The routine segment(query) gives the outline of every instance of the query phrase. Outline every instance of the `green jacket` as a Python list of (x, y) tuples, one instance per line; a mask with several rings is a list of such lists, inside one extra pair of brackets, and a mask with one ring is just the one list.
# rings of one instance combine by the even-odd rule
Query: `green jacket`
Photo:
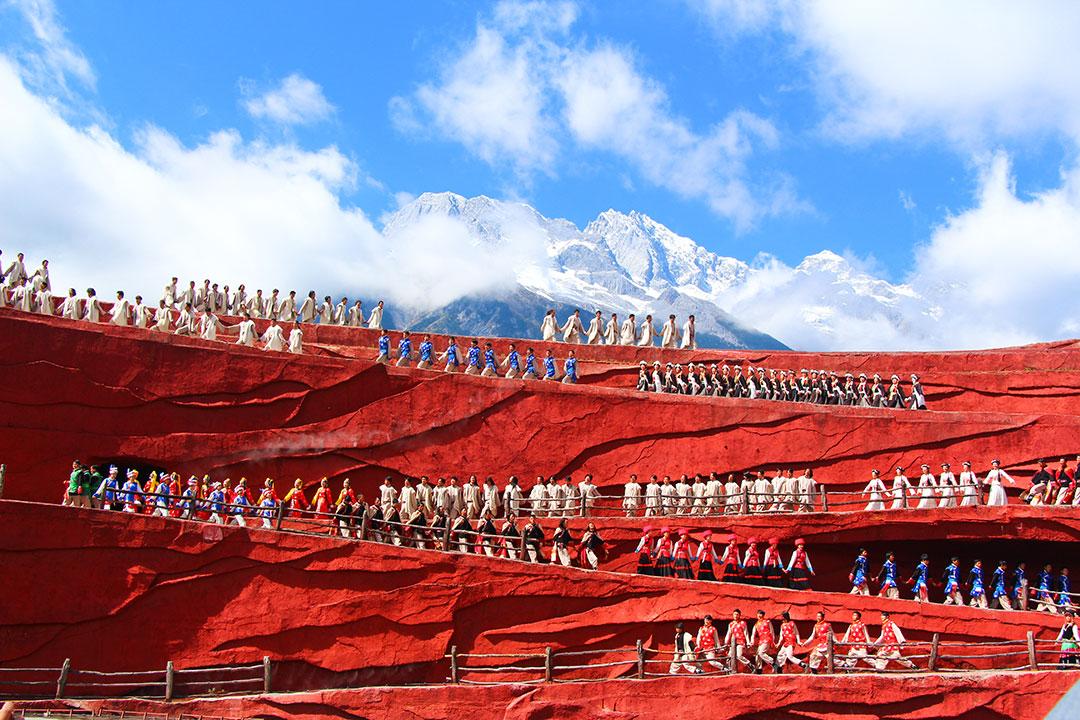
[(101, 485), (104, 480), (103, 476), (97, 472), (92, 473), (88, 471), (83, 473), (83, 478), (80, 484), (81, 484), (83, 490), (83, 494), (88, 495), (92, 495)]
[(78, 494), (81, 482), (80, 483), (83, 472), (80, 468), (72, 471), (69, 481), (68, 493), (72, 495)]

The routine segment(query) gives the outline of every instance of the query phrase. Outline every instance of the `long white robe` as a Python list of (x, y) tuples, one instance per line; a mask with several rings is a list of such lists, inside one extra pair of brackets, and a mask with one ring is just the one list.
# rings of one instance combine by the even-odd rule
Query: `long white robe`
[(678, 344), (679, 336), (678, 330), (675, 322), (669, 319), (662, 327), (661, 336), (661, 347), (666, 348), (676, 348)]
[(264, 344), (264, 350), (275, 351), (281, 351), (285, 349), (285, 340), (282, 328), (278, 325), (271, 325), (262, 335), (261, 340)]
[(978, 502), (978, 493), (977, 489), (979, 481), (978, 478), (972, 471), (964, 471), (960, 474), (958, 486), (961, 497), (960, 506), (965, 507), (977, 506)]
[(21, 280), (27, 277), (24, 262), (17, 259), (9, 265), (5, 272), (7, 285), (9, 289), (16, 287)]
[(245, 319), (238, 324), (238, 339), (236, 344), (249, 347), (254, 347), (256, 339), (256, 333), (255, 322), (250, 319)]
[(696, 324), (691, 322), (688, 320), (683, 326), (681, 347), (684, 349), (696, 349)]
[(217, 339), (217, 333), (221, 326), (219, 319), (212, 312), (208, 311), (201, 316), (200, 321), (200, 337), (205, 340), (209, 340), (213, 341)]
[(372, 311), (368, 321), (368, 329), (381, 330), (382, 326), (383, 307), (376, 306)]
[(113, 306), (110, 323), (119, 326), (125, 326), (129, 325), (130, 319), (130, 302), (125, 298), (116, 301)]
[(68, 296), (63, 302), (61, 306), (60, 313), (62, 317), (73, 320), (78, 320), (81, 316), (81, 303), (80, 299), (74, 296)]
[(247, 309), (252, 318), (266, 319), (266, 313), (267, 299), (259, 295), (257, 295), (248, 299), (247, 304)]
[(622, 324), (619, 340), (619, 344), (624, 345), (634, 345), (637, 339), (637, 333), (636, 320), (627, 318)]
[(864, 495), (869, 494), (869, 501), (865, 508), (866, 511), (879, 511), (885, 509), (883, 499), (886, 488), (883, 482), (878, 476), (870, 480), (863, 491)]
[(193, 335), (195, 332), (195, 317), (193, 313), (189, 311), (185, 308), (180, 311), (175, 326), (175, 334), (180, 335)]
[(920, 499), (916, 509), (929, 509), (937, 507), (937, 500), (936, 496), (937, 484), (935, 477), (932, 473), (925, 473), (921, 475), (918, 485)]
[(345, 301), (340, 301), (335, 307), (330, 320), (333, 324), (340, 326), (345, 326), (348, 313), (348, 308)]
[(983, 481), (989, 483), (990, 487), (988, 498), (986, 504), (992, 506), (1001, 506), (1009, 504), (1002, 482), (1003, 479), (1008, 480), (1012, 485), (1015, 482), (1008, 473), (999, 468), (992, 468)]
[(278, 311), (278, 317), (279, 321), (288, 322), (292, 322), (298, 317), (295, 301), (292, 297), (288, 297), (280, 303)]
[(905, 475), (894, 476), (892, 484), (892, 500), (891, 509), (902, 509), (906, 507), (907, 497), (911, 489), (911, 485)]
[(653, 321), (646, 319), (641, 326), (641, 333), (640, 338), (637, 344), (641, 347), (650, 347), (654, 345), (654, 340), (657, 335), (653, 326)]
[(148, 325), (149, 321), (149, 308), (145, 305), (141, 303), (136, 303), (132, 310), (132, 323), (134, 327), (145, 329)]
[(545, 341), (553, 341), (559, 329), (556, 319), (553, 315), (545, 315), (540, 328), (542, 339)]
[(171, 282), (165, 286), (163, 290), (163, 294), (161, 299), (165, 301), (167, 306), (172, 306), (176, 304), (177, 300), (177, 292), (176, 283)]
[(572, 314), (568, 318), (564, 325), (560, 329), (562, 333), (564, 342), (573, 343), (581, 343), (581, 337), (584, 331), (582, 323), (578, 315)]
[(586, 343), (591, 345), (600, 344), (603, 333), (603, 321), (601, 317), (594, 316), (586, 332)]
[(938, 508), (949, 508), (956, 507), (956, 480), (953, 474), (949, 470), (941, 473), (938, 479), (938, 484), (940, 496), (940, 500), (938, 504)]
[(102, 311), (100, 303), (95, 295), (94, 297), (88, 297), (85, 303), (85, 310), (83, 319), (90, 322), (100, 322)]
[(295, 327), (290, 331), (288, 347), (290, 353), (297, 354), (302, 354), (302, 344), (303, 332), (299, 327)]
[(299, 318), (301, 322), (312, 322), (316, 316), (317, 309), (316, 302), (313, 297), (305, 297), (301, 305), (299, 312)]
[(638, 508), (641, 494), (641, 487), (639, 483), (634, 481), (630, 481), (625, 484), (622, 506), (626, 511), (628, 516), (633, 515), (634, 511)]
[(40, 314), (52, 316), (54, 314), (53, 307), (52, 295), (49, 289), (43, 287), (36, 293), (36, 300), (37, 310)]
[(159, 307), (155, 313), (154, 324), (150, 329), (161, 332), (168, 332), (172, 324), (172, 309), (167, 305), (164, 307)]
[(351, 327), (361, 327), (363, 324), (363, 312), (362, 305), (355, 305), (348, 309), (348, 319), (347, 324)]
[(530, 491), (529, 496), (529, 504), (531, 511), (541, 517), (546, 516), (546, 512), (547, 508), (546, 504), (547, 496), (546, 487), (542, 482), (537, 482)]
[(417, 493), (415, 488), (411, 486), (403, 486), (400, 493), (400, 510), (402, 517), (410, 516), (418, 509), (419, 501)]
[(15, 308), (30, 313), (33, 309), (33, 292), (30, 286), (25, 284), (15, 287), (12, 293), (12, 303)]
[(604, 335), (604, 340), (605, 344), (610, 345), (618, 344), (619, 336), (619, 329), (617, 319), (613, 317), (608, 322), (605, 328)]

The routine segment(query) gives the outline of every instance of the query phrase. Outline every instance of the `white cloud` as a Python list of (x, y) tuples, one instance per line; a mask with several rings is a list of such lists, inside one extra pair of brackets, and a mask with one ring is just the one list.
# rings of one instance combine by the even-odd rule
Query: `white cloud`
[[(12, 63), (0, 54), (0, 165), (0, 216), (5, 218), (5, 235), (25, 241), (21, 247), (3, 246), (10, 253), (23, 249), (31, 261), (50, 258), (56, 288), (94, 286), (104, 298), (119, 289), (157, 299), (169, 275), (201, 282), (204, 277), (235, 287), (243, 281), (250, 289), (338, 292), (386, 297), (392, 308), (445, 302), (488, 286), (492, 279), (475, 272), (441, 273), (429, 266), (445, 247), (443, 235), (420, 232), (395, 240), (392, 248), (361, 210), (343, 205), (339, 193), (357, 183), (358, 168), (333, 146), (312, 152), (289, 144), (246, 142), (236, 130), (221, 130), (193, 148), (160, 128), (149, 127), (136, 134), (132, 151), (100, 127), (77, 128), (25, 86)], [(489, 259), (487, 252), (468, 244), (454, 244), (455, 268), (480, 267)]]
[(630, 50), (605, 41), (591, 45), (570, 33), (578, 11), (571, 3), (501, 2), (490, 20), (480, 20), (474, 38), (450, 62), (437, 81), (421, 85), (412, 96), (392, 98), (389, 111), (399, 130), (420, 135), (430, 125), (436, 134), (458, 142), (493, 166), (510, 164), (521, 177), (535, 171), (554, 174), (567, 145), (604, 152), (622, 159), (651, 184), (668, 189), (682, 197), (705, 201), (713, 211), (745, 228), (763, 215), (803, 210), (806, 206), (795, 197), (790, 179), (780, 174), (758, 176), (748, 166), (756, 150), (776, 148), (779, 134), (770, 121), (736, 108), (705, 132), (696, 131), (687, 120), (673, 111), (664, 87), (644, 73)]
[(60, 22), (54, 3), (50, 0), (7, 0), (23, 17), (34, 37), (34, 48), (26, 50), (21, 57), (21, 65), (24, 72), (36, 85), (65, 95), (69, 94), (68, 77), (72, 77), (89, 89), (93, 89), (96, 83), (96, 76), (89, 62), (82, 52), (67, 39), (65, 29)]
[[(244, 107), (253, 118), (269, 120), (282, 125), (308, 125), (327, 119), (335, 113), (335, 108), (326, 98), (320, 85), (301, 75), (294, 73), (284, 78), (277, 87), (262, 94), (245, 100)], [(250, 83), (244, 82), (241, 88), (249, 92)]]

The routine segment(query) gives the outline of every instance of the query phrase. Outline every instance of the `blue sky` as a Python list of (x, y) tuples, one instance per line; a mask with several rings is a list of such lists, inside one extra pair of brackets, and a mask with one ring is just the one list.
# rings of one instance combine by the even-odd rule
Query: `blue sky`
[[(582, 226), (603, 209), (640, 210), (718, 252), (747, 259), (766, 251), (791, 264), (825, 247), (876, 257), (880, 272), (893, 281), (902, 279), (911, 261), (912, 246), (949, 212), (971, 205), (974, 171), (966, 157), (926, 135), (895, 141), (866, 140), (850, 145), (819, 131), (824, 112), (803, 58), (776, 32), (723, 38), (697, 12), (684, 3), (583, 3), (574, 30), (575, 42), (619, 44), (637, 57), (640, 71), (665, 87), (671, 111), (700, 132), (739, 107), (769, 119), (782, 132), (778, 147), (753, 159), (752, 167), (788, 175), (805, 209), (759, 219), (742, 229), (701, 202), (655, 186), (625, 162), (607, 152), (569, 147), (549, 175), (540, 171), (523, 178), (499, 162), (487, 163), (453, 140), (401, 132), (391, 121), (387, 103), (430, 79), (474, 35), (477, 23), (491, 12), (472, 3), (321, 3), (167, 1), (148, 3), (102, 0), (92, 3), (62, 2), (57, 5), (71, 41), (83, 51), (97, 73), (97, 104), (107, 113), (121, 142), (147, 121), (167, 129), (191, 146), (222, 127), (237, 128), (246, 136), (287, 134), (305, 147), (337, 146), (383, 187), (362, 184), (348, 198), (375, 218), (394, 205), (394, 193), (451, 190), (467, 195), (520, 196), (548, 216), (565, 217)], [(242, 106), (242, 82), (266, 91), (292, 72), (318, 83), (337, 110), (328, 121), (284, 130), (250, 117)], [(1057, 181), (1061, 144), (1050, 139), (1010, 144), (1022, 188), (1040, 188)], [(9, 9), (4, 42), (20, 31)], [(916, 204), (905, 209), (901, 192)]]
[[(103, 165), (127, 168), (108, 184), (135, 183), (146, 165), (160, 170), (163, 198), (171, 191), (193, 207), (219, 200), (195, 195), (195, 170), (223, 178), (261, 168), (285, 183), (316, 181), (308, 199), (283, 216), (285, 224), (332, 201), (338, 209), (313, 223), (334, 235), (362, 234), (378, 245), (379, 218), (421, 191), (451, 191), (527, 201), (548, 217), (565, 217), (582, 226), (608, 207), (641, 211), (716, 252), (749, 261), (764, 252), (791, 266), (823, 248), (849, 254), (877, 277), (932, 293), (970, 271), (1026, 268), (1027, 255), (1010, 256), (1039, 223), (1045, 248), (1065, 248), (1058, 273), (1069, 273), (1080, 246), (1074, 225), (1080, 100), (1072, 69), (1079, 65), (1080, 5), (1046, 1), (1022, 8), (1006, 3), (747, 3), (740, 0), (662, 1), (653, 3), (569, 2), (432, 3), (129, 1), (0, 0), (0, 51), (19, 77), (9, 92), (56, 124), (54, 137), (25, 135), (47, 149), (75, 130)], [(56, 227), (107, 242), (132, 221), (130, 208), (80, 224), (33, 216), (20, 201), (11, 209), (27, 227)], [(92, 182), (73, 149), (65, 166), (26, 160), (34, 176), (18, 178), (20, 188)], [(1003, 333), (1002, 338), (1035, 339), (1080, 329), (1076, 308), (1069, 307), (1032, 335)], [(215, 210), (200, 206), (183, 220), (195, 227)], [(88, 191), (91, 203), (118, 203), (99, 186)], [(1034, 294), (1015, 313), (1019, 324), (1042, 299)], [(123, 150), (113, 158), (93, 125)], [(17, 166), (23, 159), (13, 147), (7, 161)], [(1034, 267), (1023, 284), (1042, 282)], [(54, 256), (75, 251), (58, 243)], [(985, 255), (985, 267), (966, 260)]]

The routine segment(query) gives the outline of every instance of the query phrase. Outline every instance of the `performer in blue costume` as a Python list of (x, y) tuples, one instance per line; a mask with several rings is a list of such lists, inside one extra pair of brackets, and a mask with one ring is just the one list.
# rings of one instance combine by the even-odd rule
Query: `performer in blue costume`
[(1002, 559), (993, 574), (991, 584), (991, 603), (996, 602), (1001, 609), (1011, 610), (1012, 608), (1006, 588), (1006, 582), (1007, 562)]
[(945, 599), (944, 604), (954, 604), (962, 606), (964, 603), (960, 590), (961, 586), (960, 575), (961, 574), (959, 557), (953, 556), (942, 578), (945, 588)]
[(969, 574), (968, 583), (969, 589), (969, 603), (971, 607), (988, 608), (985, 590), (983, 583), (982, 565), (981, 560), (976, 559), (972, 568)]
[(879, 597), (899, 598), (899, 592), (897, 584), (897, 571), (894, 553), (890, 552), (886, 554), (886, 559), (876, 578), (880, 586)]
[(867, 578), (868, 562), (868, 551), (865, 549), (860, 549), (849, 577), (852, 587), (850, 594), (869, 595)]
[(914, 599), (920, 602), (928, 602), (928, 571), (929, 569), (928, 556), (923, 554), (920, 561), (908, 582), (913, 587)]

